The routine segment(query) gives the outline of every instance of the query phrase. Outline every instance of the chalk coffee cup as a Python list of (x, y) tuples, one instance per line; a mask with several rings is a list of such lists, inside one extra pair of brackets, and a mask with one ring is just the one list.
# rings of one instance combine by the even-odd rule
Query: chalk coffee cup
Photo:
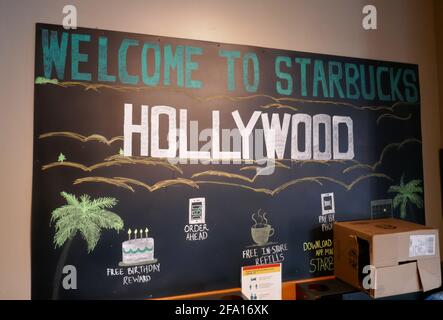
[(257, 224), (251, 227), (251, 234), (254, 241), (257, 245), (264, 245), (268, 242), (269, 238), (273, 236), (274, 234), (274, 230), (270, 225), (266, 224)]

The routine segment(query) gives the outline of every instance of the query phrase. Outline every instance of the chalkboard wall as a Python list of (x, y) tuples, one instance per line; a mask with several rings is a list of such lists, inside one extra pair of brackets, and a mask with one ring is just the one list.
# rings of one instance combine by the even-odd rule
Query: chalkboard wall
[(61, 26), (36, 24), (34, 152), (32, 222), (32, 297), (73, 299), (106, 298), (150, 298), (227, 288), (240, 287), (240, 266), (282, 262), (283, 280), (293, 280), (333, 274), (332, 225), (335, 221), (394, 217), (424, 224), (423, 185), (418, 67), (414, 65), (264, 48), (90, 29), (65, 30)]

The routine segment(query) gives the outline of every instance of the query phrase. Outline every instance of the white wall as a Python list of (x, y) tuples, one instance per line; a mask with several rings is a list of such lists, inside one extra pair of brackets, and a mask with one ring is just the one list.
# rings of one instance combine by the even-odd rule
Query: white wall
[[(33, 0), (0, 0), (0, 111), (0, 148), (2, 152), (0, 171), (1, 182), (0, 187), (0, 298), (30, 298), (30, 234), (33, 128), (33, 91), (35, 22), (43, 22), (61, 24), (63, 4), (75, 4), (78, 10), (80, 26), (140, 33), (261, 46), (276, 48), (395, 61), (419, 64), (422, 102), (422, 122), (425, 182), (426, 219), (429, 225), (442, 227), (439, 177), (438, 150), (440, 143), (440, 130), (437, 85), (433, 0), (201, 0), (85, 0), (81, 1)], [(379, 30), (368, 32), (361, 29), (361, 12), (363, 4), (375, 4), (379, 12)]]

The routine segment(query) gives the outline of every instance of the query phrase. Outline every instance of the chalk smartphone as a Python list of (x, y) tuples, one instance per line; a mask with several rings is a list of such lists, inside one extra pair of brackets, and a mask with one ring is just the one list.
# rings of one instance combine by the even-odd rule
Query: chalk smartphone
[(205, 198), (192, 198), (190, 199), (189, 200), (189, 223), (192, 224), (200, 224), (205, 223)]

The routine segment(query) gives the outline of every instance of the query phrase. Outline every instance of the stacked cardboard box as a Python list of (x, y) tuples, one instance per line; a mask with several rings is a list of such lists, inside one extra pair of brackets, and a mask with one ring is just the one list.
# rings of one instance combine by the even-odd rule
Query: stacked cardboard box
[(334, 262), (335, 276), (340, 279), (360, 289), (368, 292), (372, 297), (377, 298), (402, 294), (419, 291), (428, 291), (441, 286), (441, 277), (438, 230), (396, 219), (373, 220), (342, 222), (334, 223)]

